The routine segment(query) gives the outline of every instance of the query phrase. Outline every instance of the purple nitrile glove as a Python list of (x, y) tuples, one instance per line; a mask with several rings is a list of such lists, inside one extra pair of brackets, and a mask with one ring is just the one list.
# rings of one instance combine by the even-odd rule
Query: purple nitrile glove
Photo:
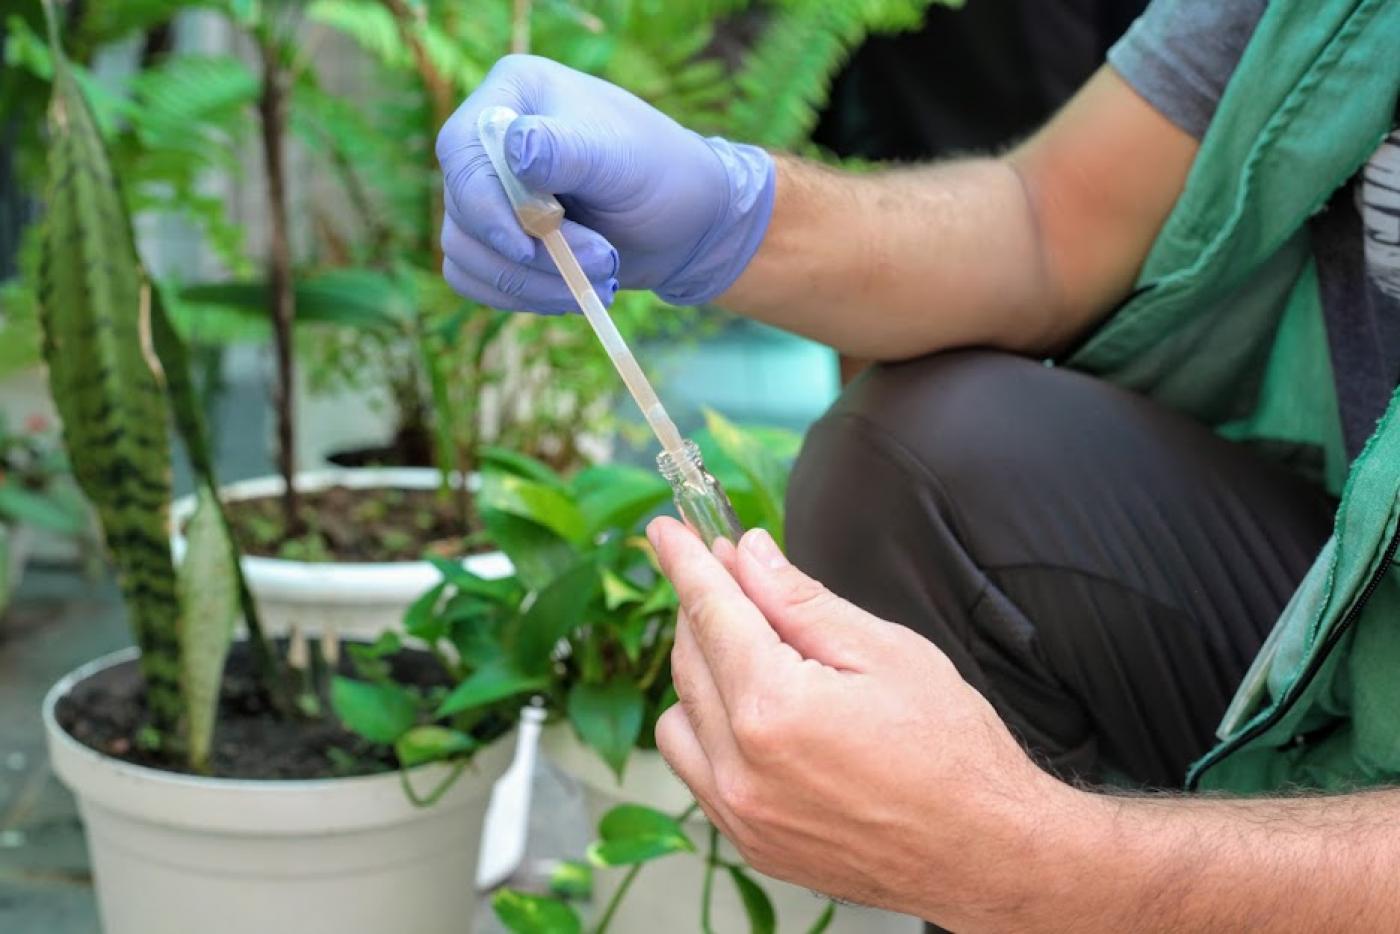
[(760, 148), (699, 136), (621, 88), (541, 57), (513, 55), (501, 59), (440, 131), (436, 151), (444, 173), (446, 215), (442, 237), (445, 278), (461, 295), (495, 307), (557, 314), (577, 308), (546, 252), (520, 228), (476, 131), (478, 114), (488, 106), (505, 105), (521, 114), (506, 131), (505, 150), (511, 168), (526, 186), (559, 196), (567, 211), (562, 232), (604, 302), (610, 302), (618, 288), (650, 289), (674, 304), (700, 304), (724, 292), (738, 277), (758, 248), (771, 216), (775, 185), (773, 159)]

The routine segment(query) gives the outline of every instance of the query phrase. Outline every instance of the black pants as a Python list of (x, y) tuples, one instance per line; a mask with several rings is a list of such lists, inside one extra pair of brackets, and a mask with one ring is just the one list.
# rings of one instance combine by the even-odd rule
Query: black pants
[(856, 381), (810, 433), (794, 471), (788, 499), (788, 546), (796, 563), (841, 595), (883, 618), (912, 627), (939, 645), (1047, 767), (1066, 778), (1179, 788), (1189, 764), (1210, 747), (1217, 722), (1264, 637), (1329, 533), (1334, 503), (1319, 489), (1141, 397), (1079, 374), (1000, 353), (958, 352), (875, 368)]

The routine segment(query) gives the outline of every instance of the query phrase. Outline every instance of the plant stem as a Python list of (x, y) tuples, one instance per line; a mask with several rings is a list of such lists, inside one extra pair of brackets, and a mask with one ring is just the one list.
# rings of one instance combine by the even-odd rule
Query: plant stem
[(622, 900), (645, 863), (636, 863), (631, 867), (609, 902), (603, 916), (594, 930), (593, 934), (605, 934)]
[[(395, 19), (401, 38), (410, 51), (428, 100), (428, 116), (427, 139), (431, 141), (455, 110), (455, 94), (451, 83), (435, 66), (415, 26), (416, 14), (405, 0), (381, 0)], [(442, 225), (443, 207), (441, 186), (434, 184), (429, 191), (426, 240), (432, 255), (432, 270), (441, 270), (443, 258), (439, 234)], [(429, 143), (426, 152), (427, 167), (435, 178), (438, 167), (434, 147)]]
[(638, 682), (639, 688), (644, 691), (648, 690), (659, 675), (664, 663), (670, 656), (674, 641), (670, 638), (659, 640), (646, 670)]
[(286, 202), (286, 170), (283, 145), (287, 116), (287, 90), (279, 52), (274, 37), (260, 32), (258, 40), (262, 61), (262, 88), (259, 103), (270, 215), (268, 273), (276, 359), (277, 461), (285, 486), (282, 496), (284, 535), (289, 539), (300, 534), (301, 526), (297, 491), (295, 485), (294, 415), (293, 400), (295, 371), (293, 337), (295, 313), (291, 250)]
[(451, 770), (441, 783), (426, 795), (420, 796), (413, 787), (408, 776), (408, 769), (401, 768), (399, 773), (402, 788), (411, 803), (420, 808), (425, 808), (433, 805), (446, 793), (457, 780), (465, 769), (467, 764), (467, 759), (458, 759), (453, 765)]
[(718, 829), (711, 823), (709, 830), (709, 841), (703, 885), (701, 915), (701, 926), (703, 934), (713, 934), (711, 923), (711, 909), (713, 893), (713, 883), (718, 857)]

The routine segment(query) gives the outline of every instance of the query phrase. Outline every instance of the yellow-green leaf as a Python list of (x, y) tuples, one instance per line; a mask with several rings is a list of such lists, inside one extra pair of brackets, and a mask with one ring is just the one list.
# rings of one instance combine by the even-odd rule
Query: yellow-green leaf
[(197, 507), (186, 529), (187, 552), (179, 570), (181, 686), (187, 715), (188, 760), (197, 771), (207, 769), (225, 661), (240, 609), (239, 585), (234, 574), (236, 555), (217, 500), (211, 489), (202, 485), (197, 492)]

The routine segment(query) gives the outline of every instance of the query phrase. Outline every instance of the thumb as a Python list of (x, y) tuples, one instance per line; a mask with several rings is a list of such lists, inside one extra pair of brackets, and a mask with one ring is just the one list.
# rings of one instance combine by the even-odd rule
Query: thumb
[(571, 194), (596, 184), (601, 174), (600, 168), (609, 162), (603, 141), (596, 134), (588, 135), (576, 125), (553, 118), (533, 115), (522, 115), (513, 121), (507, 130), (505, 140), (506, 158), (511, 169), (524, 184), (535, 189), (555, 194)]
[(805, 658), (842, 670), (865, 671), (876, 656), (878, 648), (889, 641), (890, 631), (898, 628), (841, 598), (800, 570), (785, 557), (769, 533), (760, 528), (746, 533), (740, 541), (733, 567), (736, 579), (749, 598), (767, 619), (780, 638)]

